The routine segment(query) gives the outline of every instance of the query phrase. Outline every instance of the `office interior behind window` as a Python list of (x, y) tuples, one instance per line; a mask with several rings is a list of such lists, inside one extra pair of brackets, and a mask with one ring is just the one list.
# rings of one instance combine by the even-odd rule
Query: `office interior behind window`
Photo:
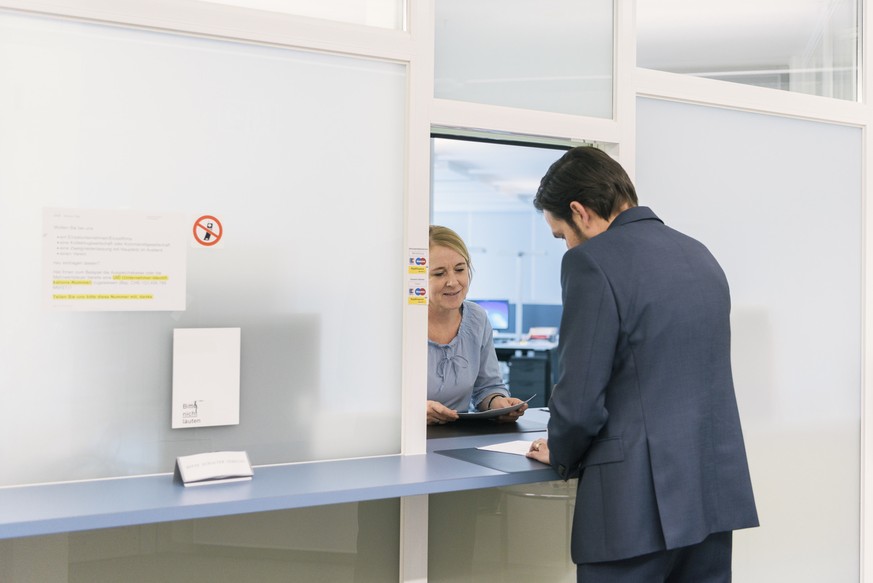
[(495, 346), (505, 379), (514, 396), (525, 399), (533, 396), (532, 406), (545, 406), (557, 373), (555, 350), (561, 315), (560, 265), (565, 249), (563, 242), (555, 239), (540, 213), (533, 208), (532, 200), (542, 176), (551, 164), (564, 153), (564, 148), (435, 136), (432, 140), (432, 223), (449, 227), (458, 232), (468, 246), (473, 266), (473, 276), (467, 297), (486, 308), (494, 330)]
[(532, 200), (542, 175), (563, 152), (565, 148), (492, 142), (437, 136), (432, 139), (432, 223), (451, 227), (464, 239), (470, 252), (474, 270), (468, 297), (472, 300), (507, 299), (510, 305), (508, 326), (504, 330), (512, 340), (526, 340), (531, 327), (557, 327), (560, 320), (560, 264), (565, 248), (561, 241), (554, 239), (541, 214), (533, 208)]

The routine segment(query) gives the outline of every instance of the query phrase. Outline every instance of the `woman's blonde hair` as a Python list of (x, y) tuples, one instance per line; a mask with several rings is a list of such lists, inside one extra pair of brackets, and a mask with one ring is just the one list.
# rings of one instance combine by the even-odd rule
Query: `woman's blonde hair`
[(450, 249), (460, 254), (466, 263), (472, 276), (473, 268), (469, 252), (462, 238), (454, 231), (447, 227), (436, 225), (430, 225), (429, 230), (429, 247), (442, 246)]

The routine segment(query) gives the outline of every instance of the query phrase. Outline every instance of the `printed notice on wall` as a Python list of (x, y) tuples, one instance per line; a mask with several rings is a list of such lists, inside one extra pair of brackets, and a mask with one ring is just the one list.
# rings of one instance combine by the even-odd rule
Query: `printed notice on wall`
[(174, 329), (173, 342), (172, 386), (172, 428), (190, 428), (239, 424), (240, 392), (241, 328), (198, 328), (194, 329)]
[(43, 291), (47, 307), (57, 310), (84, 311), (176, 311), (185, 310), (187, 234), (189, 230), (183, 215), (143, 212), (139, 211), (45, 208), (43, 212)]

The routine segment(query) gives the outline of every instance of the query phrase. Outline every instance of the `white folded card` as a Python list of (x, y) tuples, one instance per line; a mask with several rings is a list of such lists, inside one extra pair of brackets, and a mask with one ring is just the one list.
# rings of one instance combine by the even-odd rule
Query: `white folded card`
[(194, 486), (247, 480), (251, 480), (253, 476), (253, 470), (245, 451), (222, 451), (177, 457), (174, 474), (175, 478), (186, 486)]

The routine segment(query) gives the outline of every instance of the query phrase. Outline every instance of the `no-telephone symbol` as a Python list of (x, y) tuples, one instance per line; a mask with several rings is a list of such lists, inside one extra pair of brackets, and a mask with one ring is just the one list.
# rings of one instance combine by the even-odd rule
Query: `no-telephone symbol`
[(211, 215), (204, 215), (196, 220), (193, 229), (194, 236), (198, 243), (205, 246), (212, 246), (218, 243), (223, 235), (223, 231), (221, 223), (217, 218)]

